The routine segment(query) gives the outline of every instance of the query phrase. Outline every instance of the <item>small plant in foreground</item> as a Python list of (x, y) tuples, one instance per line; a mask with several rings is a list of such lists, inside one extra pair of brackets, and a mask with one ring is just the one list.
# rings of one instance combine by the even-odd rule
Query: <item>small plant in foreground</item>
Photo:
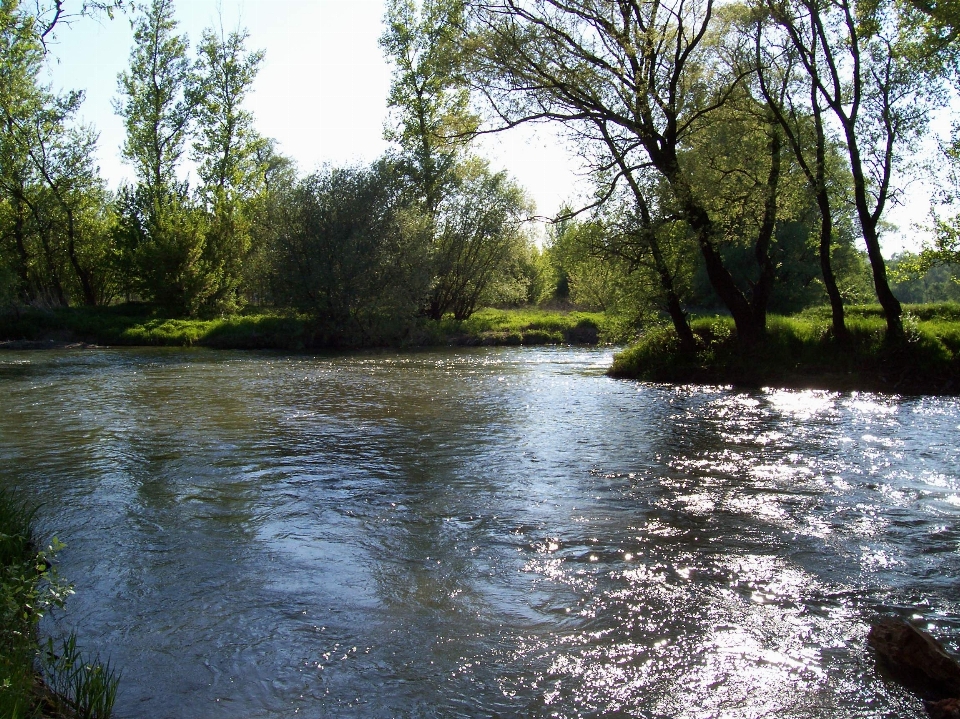
[(48, 639), (45, 653), (42, 662), (44, 677), (48, 686), (54, 695), (52, 700), (61, 710), (66, 709), (70, 715), (79, 719), (106, 719), (111, 716), (119, 685), (120, 676), (110, 665), (109, 661), (101, 662), (98, 655), (93, 661), (86, 661), (78, 648), (76, 633), (70, 633), (57, 648), (52, 639)]
[(51, 560), (65, 546), (54, 537), (46, 549), (38, 550), (33, 526), (36, 512), (9, 492), (0, 490), (0, 716), (4, 719), (32, 719), (44, 715), (44, 709), (53, 708), (60, 715), (90, 719), (106, 719), (111, 714), (119, 679), (107, 663), (83, 661), (73, 635), (65, 641), (59, 655), (54, 654), (52, 641), (47, 641), (47, 651), (44, 655), (38, 649), (38, 624), (47, 612), (63, 606), (73, 589), (59, 577)]

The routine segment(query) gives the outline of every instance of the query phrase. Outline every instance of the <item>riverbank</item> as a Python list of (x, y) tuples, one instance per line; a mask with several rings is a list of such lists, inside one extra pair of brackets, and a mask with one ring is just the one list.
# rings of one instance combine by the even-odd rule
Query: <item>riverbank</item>
[[(0, 316), (0, 347), (15, 349), (76, 348), (94, 346), (199, 346), (223, 349), (268, 349), (291, 350), (330, 349), (320, 338), (309, 315), (288, 312), (251, 310), (241, 315), (206, 320), (174, 319), (159, 316), (149, 305), (131, 303), (108, 307), (88, 308), (28, 309)], [(537, 309), (506, 310), (482, 309), (463, 322), (447, 318), (441, 321), (423, 320), (404, 337), (400, 346), (476, 346), (617, 343), (629, 338), (630, 328), (602, 313), (549, 311)]]
[[(725, 384), (748, 387), (769, 386), (850, 391), (859, 390), (909, 394), (960, 394), (960, 304), (905, 305), (906, 345), (892, 346), (884, 340), (885, 324), (879, 306), (848, 307), (849, 343), (839, 343), (831, 336), (829, 308), (815, 308), (791, 317), (770, 316), (766, 342), (747, 354), (737, 344), (734, 324), (729, 317), (702, 317), (691, 322), (700, 346), (696, 355), (680, 354), (672, 328), (651, 327), (637, 342), (616, 356), (610, 371), (611, 376), (669, 383)], [(159, 315), (148, 305), (133, 303), (100, 308), (30, 309), (0, 317), (0, 349), (79, 349), (100, 346), (196, 346), (223, 349), (272, 349), (292, 351), (332, 349), (322, 342), (311, 316), (289, 312), (252, 310), (236, 316), (202, 320), (171, 319)], [(482, 309), (464, 321), (424, 319), (404, 337), (399, 347), (469, 346), (529, 346), (559, 344), (625, 343), (634, 330), (620, 319), (601, 313), (551, 311), (538, 309)]]
[(907, 394), (960, 394), (960, 304), (946, 304), (905, 306), (906, 344), (892, 345), (885, 340), (885, 322), (877, 306), (850, 307), (846, 315), (850, 341), (841, 344), (831, 335), (828, 309), (819, 308), (791, 317), (769, 317), (767, 338), (763, 344), (745, 353), (738, 345), (733, 319), (725, 317), (700, 318), (691, 323), (700, 348), (692, 355), (681, 353), (673, 329), (659, 328), (647, 332), (635, 344), (615, 356), (610, 372), (611, 376), (669, 383), (724, 384), (746, 387), (768, 386), (846, 391), (857, 390)]
[(63, 606), (66, 598), (72, 593), (68, 585), (59, 577), (51, 561), (61, 545), (55, 538), (45, 550), (40, 547), (34, 527), (35, 511), (0, 487), (0, 717), (11, 719), (46, 717), (86, 717), (90, 719), (106, 719), (111, 715), (119, 680), (108, 664), (85, 660), (78, 649), (75, 634), (56, 644), (51, 640), (41, 643), (38, 631), (39, 622), (46, 613)]

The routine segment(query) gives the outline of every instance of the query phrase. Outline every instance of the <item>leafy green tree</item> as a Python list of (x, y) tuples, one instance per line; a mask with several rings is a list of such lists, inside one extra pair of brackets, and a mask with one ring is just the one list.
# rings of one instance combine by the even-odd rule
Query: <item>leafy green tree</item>
[(425, 211), (431, 218), (435, 216), (458, 162), (479, 124), (477, 116), (470, 111), (468, 86), (463, 76), (464, 28), (465, 2), (458, 0), (388, 0), (385, 21), (385, 30), (380, 40), (384, 53), (394, 67), (388, 103), (391, 114), (385, 133), (386, 138), (397, 143), (402, 150), (405, 169), (421, 197)]
[(482, 5), (475, 14), (473, 72), (475, 86), (492, 101), (495, 113), (507, 125), (536, 120), (558, 120), (588, 137), (594, 128), (604, 128), (628, 167), (648, 167), (664, 179), (672, 194), (675, 207), (690, 228), (714, 290), (734, 317), (740, 342), (747, 347), (762, 341), (765, 331), (765, 302), (769, 294), (769, 263), (766, 257), (775, 225), (780, 153), (775, 132), (768, 132), (768, 142), (762, 156), (768, 165), (763, 179), (766, 214), (755, 239), (762, 277), (755, 287), (742, 288), (724, 264), (721, 250), (724, 234), (696, 186), (685, 149), (698, 145), (692, 137), (740, 88), (751, 69), (730, 67), (719, 53), (710, 31), (714, 26), (714, 1), (694, 3), (642, 0), (602, 3), (591, 0), (545, 0), (533, 3), (499, 0)]
[(31, 225), (30, 198), (37, 186), (30, 170), (30, 160), (24, 140), (22, 119), (33, 117), (43, 108), (43, 98), (37, 81), (44, 55), (35, 18), (22, 11), (18, 0), (0, 0), (0, 110), (2, 114), (0, 132), (0, 181), (2, 188), (0, 227), (6, 261), (18, 278), (18, 294), (21, 300), (32, 301), (42, 295), (42, 263), (34, 246), (35, 237)]
[(196, 134), (193, 144), (193, 155), (201, 182), (200, 195), (212, 215), (205, 240), (204, 258), (216, 280), (216, 290), (207, 303), (217, 310), (234, 310), (239, 308), (242, 298), (240, 291), (246, 264), (252, 248), (252, 223), (250, 201), (262, 188), (263, 176), (258, 157), (264, 141), (255, 130), (253, 114), (243, 107), (264, 56), (263, 51), (247, 52), (245, 45), (248, 36), (247, 32), (219, 33), (206, 29), (203, 34), (191, 86), (188, 95), (195, 110)]
[(187, 186), (178, 179), (179, 166), (184, 155), (193, 110), (186, 95), (191, 78), (191, 65), (187, 56), (188, 40), (177, 34), (172, 0), (152, 0), (133, 23), (134, 40), (129, 69), (119, 76), (120, 97), (115, 102), (116, 112), (123, 118), (127, 133), (122, 155), (136, 168), (138, 187), (124, 189), (120, 203), (122, 219), (118, 227), (119, 243), (124, 252), (123, 266), (132, 274), (130, 285), (143, 296), (157, 302), (167, 311), (179, 314), (197, 314), (212, 293), (204, 261), (206, 219), (200, 209), (192, 206)]
[[(255, 130), (253, 113), (243, 107), (264, 57), (264, 51), (250, 52), (246, 51), (247, 32), (235, 31), (226, 36), (221, 28), (219, 35), (211, 29), (205, 29), (198, 50), (199, 54), (189, 92), (191, 106), (195, 107), (196, 135), (193, 144), (193, 155), (204, 194), (225, 193), (228, 200), (248, 196), (257, 191), (260, 180), (258, 152), (265, 142)], [(215, 203), (217, 198), (206, 198)]]
[(243, 291), (246, 298), (256, 304), (266, 304), (274, 301), (271, 274), (279, 232), (283, 224), (282, 218), (287, 212), (288, 198), (293, 196), (298, 180), (294, 161), (278, 152), (276, 140), (266, 139), (256, 147), (256, 161), (261, 173), (261, 190), (245, 203), (245, 209), (250, 219), (252, 244), (244, 266)]
[(770, 36), (766, 13), (761, 9), (747, 22), (753, 24), (758, 90), (778, 123), (815, 200), (819, 213), (818, 254), (821, 278), (831, 307), (833, 336), (843, 342), (850, 338), (845, 322), (844, 300), (833, 263), (833, 251), (835, 239), (835, 214), (852, 201), (848, 176), (844, 175), (838, 159), (842, 146), (828, 135), (823, 106), (817, 87), (810, 79), (818, 70), (819, 58), (813, 58), (813, 73), (804, 72), (790, 43)]
[[(259, 154), (265, 144), (253, 128), (253, 117), (243, 106), (263, 57), (263, 52), (246, 52), (246, 32), (222, 33), (205, 30), (194, 66), (187, 59), (187, 39), (177, 35), (172, 0), (152, 0), (135, 21), (135, 41), (129, 70), (120, 76), (121, 99), (115, 104), (128, 129), (123, 155), (137, 168), (139, 187), (126, 192), (122, 205), (130, 214), (120, 226), (126, 256), (125, 266), (138, 274), (133, 284), (142, 295), (160, 303), (167, 311), (193, 315), (237, 310), (243, 302), (242, 286), (253, 243), (253, 198), (264, 189), (265, 170), (259, 165)], [(202, 184), (194, 195), (178, 177), (179, 166), (192, 137), (192, 154)]]
[(4, 50), (0, 76), (0, 156), (0, 225), (4, 247), (0, 251), (19, 279), (19, 296), (26, 301), (51, 301), (64, 306), (77, 296), (88, 305), (106, 301), (110, 292), (109, 234), (95, 218), (104, 212), (107, 199), (95, 165), (96, 133), (74, 122), (82, 99), (82, 93), (54, 94), (39, 81), (45, 56), (44, 35), (51, 32), (57, 17), (45, 17), (41, 5), (26, 13), (18, 3), (8, 0), (0, 6), (0, 37)]
[(156, 189), (142, 185), (122, 188), (119, 198), (116, 240), (121, 253), (120, 264), (126, 276), (126, 291), (149, 298), (166, 311), (176, 316), (195, 316), (207, 309), (218, 288), (216, 269), (210, 267), (204, 256), (209, 215), (193, 202), (182, 186), (173, 188), (160, 195)]
[(459, 320), (467, 319), (483, 302), (497, 301), (496, 293), (490, 294), (503, 279), (513, 261), (525, 252), (528, 243), (522, 226), (531, 209), (521, 189), (502, 172), (493, 174), (484, 161), (475, 159), (458, 166), (456, 191), (449, 191), (438, 208), (434, 244), (434, 265), (436, 277), (428, 308), (428, 316), (438, 320), (450, 312)]
[(395, 68), (388, 101), (391, 115), (385, 136), (399, 145), (401, 165), (410, 182), (433, 238), (434, 289), (425, 311), (436, 319), (449, 312), (462, 319), (474, 311), (479, 303), (501, 301), (527, 294), (529, 283), (522, 281), (521, 259), (527, 251), (517, 221), (524, 203), (518, 189), (501, 174), (491, 173), (482, 162), (469, 156), (469, 144), (479, 125), (479, 118), (471, 111), (469, 89), (465, 76), (465, 4), (464, 0), (388, 0), (381, 46)]
[(359, 345), (401, 340), (412, 328), (430, 284), (429, 264), (425, 261), (430, 235), (419, 212), (411, 212), (411, 202), (398, 170), (386, 161), (369, 168), (328, 168), (303, 179), (286, 198), (277, 217), (277, 235), (274, 253), (275, 279), (274, 297), (316, 315), (319, 340), (330, 345)]
[(104, 304), (112, 299), (115, 288), (113, 273), (111, 234), (104, 220), (109, 213), (107, 207), (109, 200), (95, 163), (96, 135), (91, 128), (71, 126), (70, 121), (79, 108), (82, 97), (78, 92), (59, 98), (51, 98), (40, 115), (33, 118), (29, 125), (28, 153), (34, 170), (49, 201), (44, 213), (49, 219), (51, 232), (59, 235), (58, 244), (68, 260), (73, 276), (71, 284), (79, 286), (77, 294), (86, 305)]
[(932, 265), (926, 262), (922, 256), (914, 253), (905, 252), (894, 256), (890, 262), (891, 273), (894, 281), (894, 287), (900, 297), (907, 303), (926, 303), (951, 301), (956, 302), (960, 301), (960, 264), (945, 262)]
[(944, 102), (942, 79), (937, 64), (923, 50), (922, 39), (908, 16), (906, 6), (891, 0), (860, 2), (846, 0), (824, 3), (819, 0), (765, 0), (767, 8), (788, 39), (817, 96), (840, 126), (853, 183), (853, 199), (871, 265), (877, 297), (885, 313), (888, 336), (896, 341), (904, 339), (900, 304), (890, 288), (880, 245), (880, 232), (884, 212), (897, 192), (896, 169), (906, 162), (912, 144), (926, 129), (932, 109)]
[(120, 97), (115, 101), (115, 110), (123, 119), (127, 134), (123, 147), (123, 156), (134, 166), (140, 182), (159, 198), (169, 195), (169, 190), (178, 183), (178, 167), (183, 157), (193, 110), (185, 95), (190, 80), (191, 66), (187, 56), (188, 42), (186, 38), (175, 33), (178, 24), (174, 17), (173, 0), (151, 0), (133, 24), (134, 40), (129, 69), (119, 76)]

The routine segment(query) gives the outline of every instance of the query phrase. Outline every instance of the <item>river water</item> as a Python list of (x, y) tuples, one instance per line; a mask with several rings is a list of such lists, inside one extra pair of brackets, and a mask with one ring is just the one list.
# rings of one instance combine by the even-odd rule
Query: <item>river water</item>
[(606, 378), (608, 349), (482, 349), (328, 356), (173, 350), (99, 350), (0, 354), (0, 478), (41, 498), (43, 530), (67, 542), (58, 566), (78, 591), (48, 632), (77, 628), (83, 647), (109, 657), (123, 675), (115, 716), (120, 719), (306, 717), (924, 717), (919, 700), (878, 676), (865, 637), (879, 615), (914, 617), (956, 650), (960, 635), (960, 400), (947, 398), (653, 385)]

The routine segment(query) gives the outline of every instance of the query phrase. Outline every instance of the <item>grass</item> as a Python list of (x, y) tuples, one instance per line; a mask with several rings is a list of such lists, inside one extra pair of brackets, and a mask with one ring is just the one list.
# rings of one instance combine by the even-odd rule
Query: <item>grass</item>
[(62, 606), (71, 589), (59, 579), (50, 559), (62, 546), (55, 539), (47, 549), (39, 551), (33, 526), (35, 511), (7, 491), (0, 490), (0, 717), (7, 719), (29, 719), (46, 716), (69, 716), (84, 719), (105, 719), (110, 716), (120, 679), (107, 663), (85, 661), (77, 647), (75, 635), (71, 635), (55, 652), (52, 640), (47, 642), (47, 652), (39, 650), (37, 626), (46, 612)]
[[(160, 316), (147, 304), (131, 303), (103, 308), (60, 308), (51, 310), (27, 309), (15, 314), (0, 315), (0, 340), (32, 342), (73, 342), (104, 345), (171, 346), (204, 346), (220, 348), (301, 350), (323, 346), (310, 316), (291, 312), (252, 310), (235, 316), (211, 319), (174, 319)], [(549, 311), (536, 309), (507, 310), (483, 309), (461, 323), (449, 317), (439, 322), (424, 319), (415, 332), (408, 335), (407, 344), (420, 345), (511, 345), (573, 343), (622, 342), (631, 334), (632, 328), (625, 321), (599, 313)]]
[(766, 340), (754, 350), (744, 351), (738, 345), (734, 323), (728, 316), (697, 319), (691, 325), (700, 347), (695, 355), (680, 354), (675, 334), (669, 328), (653, 328), (632, 346), (615, 357), (611, 375), (667, 382), (717, 383), (752, 386), (818, 387), (828, 389), (867, 389), (908, 393), (960, 393), (960, 308), (957, 304), (905, 306), (904, 323), (908, 342), (895, 346), (885, 340), (885, 322), (878, 306), (850, 307), (846, 323), (851, 336), (848, 344), (839, 343), (831, 335), (829, 309), (818, 308), (790, 317), (772, 316), (768, 319)]
[(20, 312), (0, 316), (0, 340), (33, 342), (46, 341), (110, 345), (187, 346), (200, 345), (216, 347), (249, 348), (303, 349), (309, 342), (310, 318), (292, 313), (253, 311), (225, 318), (205, 319), (174, 319), (160, 316), (148, 305), (139, 302), (107, 307), (58, 308), (50, 310), (29, 308)]
[(576, 344), (596, 344), (600, 342), (620, 342), (629, 331), (615, 318), (602, 313), (552, 311), (533, 308), (505, 310), (486, 308), (478, 311), (465, 320), (459, 322), (447, 317), (439, 325), (440, 335), (463, 344), (522, 345), (571, 343)]

